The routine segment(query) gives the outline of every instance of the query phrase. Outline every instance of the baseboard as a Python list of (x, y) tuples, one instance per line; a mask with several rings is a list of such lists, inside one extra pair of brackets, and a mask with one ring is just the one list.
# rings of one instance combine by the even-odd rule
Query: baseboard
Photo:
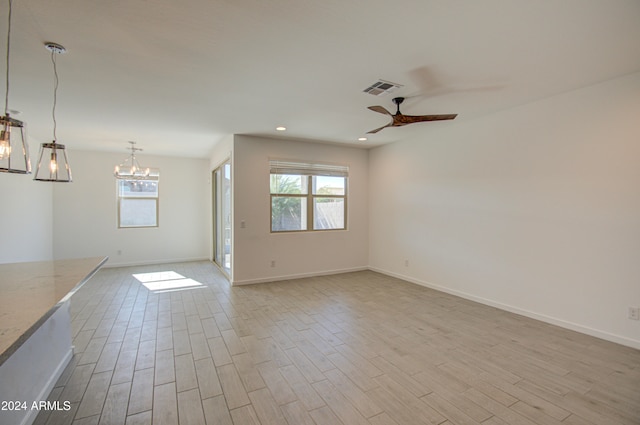
[(136, 266), (142, 266), (151, 265), (166, 264), (186, 262), (207, 261), (211, 261), (209, 257), (192, 257), (171, 259), (155, 260), (149, 260), (134, 262), (118, 262), (116, 256), (114, 261), (114, 257), (110, 257), (109, 261), (102, 267), (107, 268), (125, 267)]
[(637, 340), (603, 331), (553, 317), (534, 312), (473, 295), (465, 292), (448, 288), (398, 273), (369, 266), (369, 270), (400, 279), (408, 282), (453, 295), (513, 313), (558, 326), (567, 329), (636, 349), (640, 349), (640, 340)]
[(272, 282), (304, 278), (323, 276), (369, 270), (368, 266), (359, 267), (331, 270), (326, 270), (314, 272), (286, 275), (275, 276), (263, 278), (240, 280), (234, 280), (230, 283), (234, 286), (238, 286)]

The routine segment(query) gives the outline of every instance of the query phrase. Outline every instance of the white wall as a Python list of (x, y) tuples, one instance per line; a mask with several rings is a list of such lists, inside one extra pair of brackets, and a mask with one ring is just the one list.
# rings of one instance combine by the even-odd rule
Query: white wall
[(233, 147), (234, 135), (229, 135), (215, 144), (210, 155), (209, 160), (209, 166), (210, 172), (217, 168), (223, 163), (227, 160), (231, 158)]
[[(234, 141), (233, 162), (232, 166), (234, 207), (232, 227), (234, 231), (232, 268), (233, 266), (233, 284), (242, 284), (344, 271), (364, 269), (368, 264), (368, 154), (366, 150), (311, 143), (296, 142), (236, 135)], [(271, 234), (270, 229), (269, 158), (308, 160), (349, 165), (348, 220), (348, 230), (344, 231), (282, 233)], [(246, 228), (240, 228), (241, 221), (245, 222)], [(271, 261), (276, 261), (276, 266), (271, 268)]]
[(7, 263), (33, 261), (47, 261), (53, 259), (52, 228), (52, 206), (53, 186), (49, 183), (33, 181), (33, 175), (24, 175), (0, 173), (0, 263)]
[(640, 73), (631, 75), (450, 127), (427, 139), (410, 140), (374, 149), (370, 157), (370, 263), (373, 269), (604, 338), (640, 348), (640, 322), (627, 319), (628, 306), (640, 306), (640, 112)]
[(126, 152), (119, 154), (100, 152), (74, 151), (69, 153), (74, 182), (67, 184), (57, 184), (54, 188), (54, 259), (97, 256), (110, 256), (107, 266), (142, 264), (207, 259), (209, 251), (208, 241), (211, 230), (208, 160), (141, 155), (138, 159), (143, 165), (160, 168), (159, 196), (159, 227), (117, 229), (117, 216), (116, 181), (112, 173), (115, 165), (122, 162), (127, 156)]

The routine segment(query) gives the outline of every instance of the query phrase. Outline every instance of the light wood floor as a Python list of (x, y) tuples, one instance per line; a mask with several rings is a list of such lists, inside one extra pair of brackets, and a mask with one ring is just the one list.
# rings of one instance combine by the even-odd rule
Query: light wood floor
[[(69, 412), (40, 412), (36, 424), (126, 424), (195, 424), (384, 425), (388, 424), (579, 425), (640, 424), (640, 351), (593, 338), (371, 272), (361, 272), (232, 288), (211, 263), (201, 262), (138, 267), (103, 269), (71, 299), (76, 354), (49, 398), (73, 403)], [(206, 285), (202, 288), (162, 293), (149, 292), (131, 273), (173, 271)]]

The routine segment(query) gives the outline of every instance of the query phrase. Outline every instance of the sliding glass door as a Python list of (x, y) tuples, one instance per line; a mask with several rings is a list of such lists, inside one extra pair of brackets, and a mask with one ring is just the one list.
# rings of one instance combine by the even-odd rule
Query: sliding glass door
[(231, 168), (230, 161), (227, 161), (218, 168), (213, 171), (213, 186), (214, 238), (214, 260), (225, 273), (230, 277), (231, 269), (231, 256), (232, 252), (231, 245), (232, 241), (231, 234)]

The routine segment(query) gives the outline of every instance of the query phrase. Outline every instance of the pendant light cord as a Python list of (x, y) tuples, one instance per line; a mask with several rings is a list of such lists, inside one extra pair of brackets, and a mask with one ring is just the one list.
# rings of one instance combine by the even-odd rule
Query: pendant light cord
[(56, 61), (55, 57), (56, 53), (55, 50), (52, 50), (51, 55), (51, 59), (53, 64), (54, 76), (54, 81), (55, 81), (54, 85), (53, 106), (52, 110), (53, 128), (53, 142), (55, 143), (57, 139), (56, 132), (57, 127), (56, 114), (55, 116), (57, 101), (57, 93), (59, 82), (59, 77), (58, 77)]
[(10, 44), (11, 26), (12, 4), (12, 0), (8, 0), (9, 5), (8, 16), (7, 44), (6, 55), (6, 81), (5, 88), (6, 86), (5, 99), (5, 116), (9, 115), (8, 114), (8, 109), (9, 87), (9, 81), (10, 59)]

